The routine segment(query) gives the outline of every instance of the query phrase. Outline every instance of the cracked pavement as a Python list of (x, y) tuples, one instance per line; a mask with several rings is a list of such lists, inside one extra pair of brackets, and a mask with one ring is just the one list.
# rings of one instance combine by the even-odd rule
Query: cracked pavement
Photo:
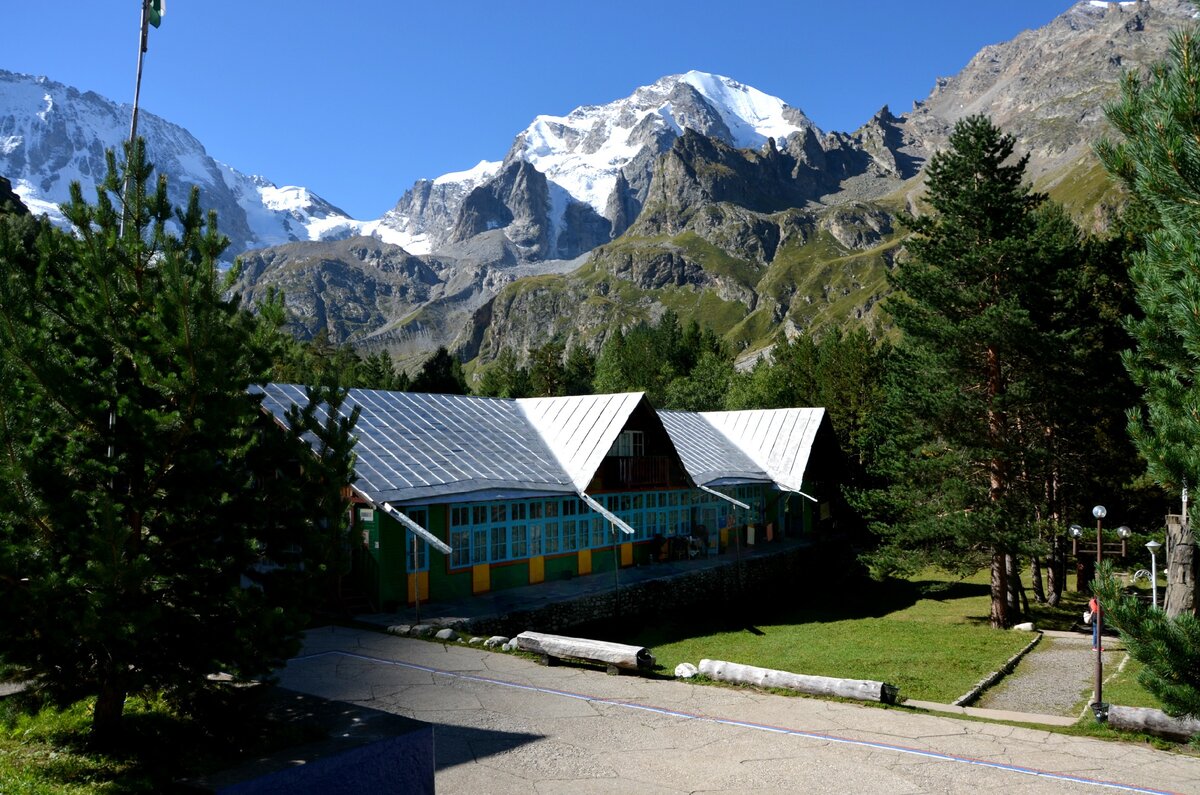
[(1123, 791), (1200, 793), (1200, 758), (1133, 745), (936, 715), (633, 676), (607, 676), (602, 669), (572, 665), (544, 667), (528, 659), (456, 643), (443, 644), (345, 628), (324, 628), (308, 632), (303, 652), (279, 673), (282, 687), (426, 721), (434, 726), (438, 792), (541, 793), (782, 793), (844, 791), (863, 793), (1003, 792), (1012, 793)]

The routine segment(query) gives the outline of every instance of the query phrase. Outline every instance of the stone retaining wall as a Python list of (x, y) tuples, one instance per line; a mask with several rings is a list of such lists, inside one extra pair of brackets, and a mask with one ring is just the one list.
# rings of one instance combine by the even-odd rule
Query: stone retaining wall
[(530, 610), (515, 611), (501, 616), (490, 616), (465, 622), (460, 631), (477, 635), (514, 635), (527, 630), (556, 633), (584, 624), (652, 616), (694, 607), (706, 609), (732, 605), (739, 599), (807, 599), (816, 589), (806, 587), (817, 574), (816, 562), (820, 557), (819, 548), (805, 546), (753, 557), (665, 577), (620, 586), (603, 592)]

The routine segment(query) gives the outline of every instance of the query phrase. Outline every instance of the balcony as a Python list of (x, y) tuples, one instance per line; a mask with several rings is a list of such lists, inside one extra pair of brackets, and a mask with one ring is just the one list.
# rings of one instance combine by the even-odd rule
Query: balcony
[(613, 490), (636, 489), (658, 487), (666, 487), (670, 485), (670, 458), (666, 456), (609, 456), (604, 459), (599, 470), (604, 489)]

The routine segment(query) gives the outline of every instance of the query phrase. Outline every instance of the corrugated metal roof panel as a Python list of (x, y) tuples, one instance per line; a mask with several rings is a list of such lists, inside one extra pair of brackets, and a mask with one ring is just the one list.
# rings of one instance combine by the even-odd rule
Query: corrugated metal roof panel
[(522, 398), (517, 401), (528, 420), (544, 440), (579, 492), (584, 491), (607, 453), (637, 406), (645, 398), (643, 393), (611, 394), (541, 398)]
[(717, 429), (760, 467), (777, 483), (787, 489), (798, 491), (802, 489), (804, 475), (817, 433), (825, 413), (824, 408), (787, 408), (781, 409), (716, 412), (705, 412), (700, 415)]
[(707, 485), (718, 481), (729, 482), (772, 482), (768, 474), (702, 415), (690, 412), (676, 411), (657, 411), (658, 415), (667, 431), (686, 469), (696, 483)]
[[(361, 490), (379, 501), (406, 502), (480, 491), (512, 490), (573, 493), (574, 488), (551, 451), (528, 422), (515, 400), (351, 389), (341, 411), (346, 416), (358, 405), (361, 411), (355, 433), (358, 438), (355, 468)], [(304, 386), (269, 384), (263, 388), (263, 406), (282, 422), (289, 405), (307, 402)]]

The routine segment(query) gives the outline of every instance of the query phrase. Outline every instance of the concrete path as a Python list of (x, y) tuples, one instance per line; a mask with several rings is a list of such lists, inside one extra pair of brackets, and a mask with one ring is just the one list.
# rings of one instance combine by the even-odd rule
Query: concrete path
[(608, 676), (599, 670), (576, 666), (542, 667), (524, 658), (457, 644), (439, 644), (359, 630), (333, 628), (310, 631), (303, 652), (280, 673), (283, 687), (415, 718), (435, 725), (438, 792), (539, 793), (831, 792), (878, 793), (976, 792), (1039, 793), (1118, 791), (1147, 792), (1200, 792), (1200, 759), (1141, 747), (956, 718), (663, 680)]

